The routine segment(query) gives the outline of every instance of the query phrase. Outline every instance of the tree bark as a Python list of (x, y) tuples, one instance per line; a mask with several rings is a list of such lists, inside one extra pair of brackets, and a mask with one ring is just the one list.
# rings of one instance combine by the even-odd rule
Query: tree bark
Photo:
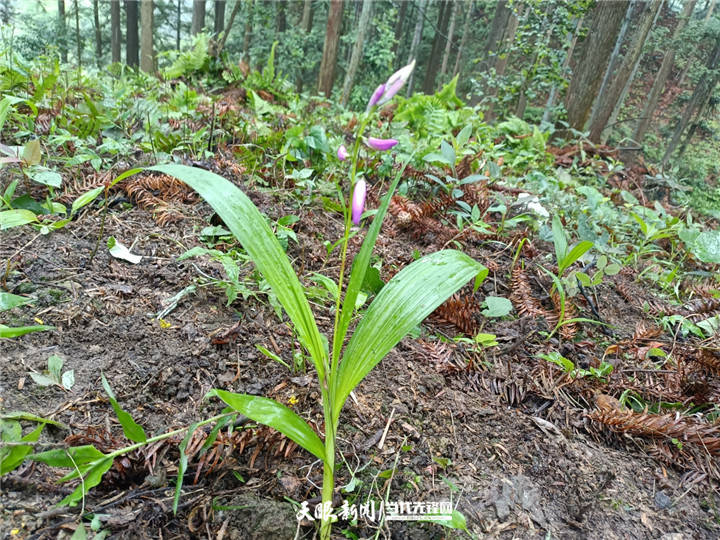
[(244, 29), (243, 50), (243, 58), (245, 62), (249, 64), (250, 60), (249, 49), (250, 51), (250, 43), (253, 29), (255, 0), (246, 0), (246, 3), (248, 12)]
[(111, 0), (110, 4), (111, 14), (111, 59), (113, 63), (120, 62), (121, 60), (121, 43), (122, 37), (120, 25), (120, 0)]
[(98, 67), (101, 67), (102, 51), (102, 39), (100, 27), (99, 16), (99, 0), (93, 0), (93, 17), (95, 34), (96, 56), (96, 63)]
[(234, 6), (227, 24), (223, 31), (222, 37), (217, 47), (215, 53), (218, 57), (223, 50), (229, 34), (232, 27), (237, 14), (242, 3), (240, 0), (237, 0)]
[(706, 65), (707, 70), (698, 83), (689, 102), (684, 109), (683, 114), (674, 131), (661, 162), (661, 168), (665, 168), (670, 158), (676, 149), (682, 135), (696, 111), (700, 110), (701, 106), (711, 94), (718, 82), (720, 75), (711, 73), (720, 66), (720, 38), (713, 49)]
[[(674, 65), (676, 51), (674, 46), (670, 43), (664, 56), (662, 64), (657, 74), (651, 90), (633, 134), (633, 140), (641, 146), (646, 133), (668, 78)], [(673, 35), (673, 41), (678, 37), (686, 25), (695, 7), (697, 0), (689, 0), (685, 5)]]
[(312, 0), (304, 0), (303, 7), (302, 18), (300, 24), (301, 27), (305, 33), (310, 33), (312, 26)]
[(215, 0), (214, 9), (214, 35), (216, 40), (219, 36), (222, 31), (223, 32), (225, 25), (225, 20), (226, 0)]
[(65, 0), (58, 0), (58, 24), (59, 44), (62, 62), (66, 64), (68, 60), (67, 43), (67, 26), (66, 21)]
[[(568, 38), (570, 39), (570, 43), (566, 52), (564, 61), (563, 62), (562, 71), (564, 74), (568, 70), (573, 53), (578, 40), (584, 16), (581, 16), (578, 20), (573, 32), (568, 32)], [(551, 89), (543, 113), (542, 122), (549, 122), (555, 105), (555, 101), (560, 87), (556, 84)]]
[(337, 57), (340, 29), (342, 21), (343, 5), (342, 0), (330, 0), (330, 8), (328, 18), (318, 83), (318, 92), (329, 98), (331, 94), (335, 75), (335, 66)]
[(183, 0), (177, 0), (176, 21), (176, 50), (180, 51), (181, 41), (181, 24), (182, 6)]
[(509, 22), (512, 15), (512, 9), (509, 4), (508, 0), (500, 0), (496, 5), (496, 7), (491, 25), (485, 45), (483, 55), (484, 59), (481, 64), (480, 71), (488, 71), (493, 64), (494, 66), (499, 50), (501, 49)]
[(467, 8), (465, 16), (465, 20), (463, 26), (462, 38), (461, 39), (456, 58), (455, 65), (453, 71), (453, 77), (459, 73), (462, 56), (464, 52), (469, 33), (470, 23), (469, 25), (473, 9), (473, 0), (466, 0)]
[(193, 0), (193, 8), (191, 30), (191, 35), (196, 35), (201, 32), (202, 32), (205, 25), (206, 7), (206, 0)]
[(450, 17), (450, 22), (445, 49), (440, 70), (440, 74), (441, 80), (445, 75), (447, 70), (449, 58), (452, 46), (457, 16), (457, 13), (459, 2), (454, 0), (452, 4), (452, 9)]
[(606, 92), (598, 96), (597, 114), (591, 123), (589, 139), (594, 142), (599, 143), (602, 139), (602, 134), (607, 125), (610, 117), (617, 106), (621, 105), (620, 100), (625, 85), (631, 78), (631, 74), (640, 58), (646, 40), (663, 0), (651, 0), (645, 7), (635, 30), (632, 42), (629, 46), (622, 63), (616, 73), (612, 74), (612, 82), (607, 88)]
[(429, 61), (427, 62), (423, 89), (425, 93), (430, 94), (435, 91), (435, 82), (441, 61), (441, 54), (444, 48), (451, 11), (450, 0), (443, 0), (438, 13), (437, 28), (434, 38)]
[(138, 25), (138, 6), (136, 0), (125, 0), (126, 20), (126, 65), (133, 67), (137, 67), (139, 63), (139, 48)]
[[(409, 63), (416, 58), (421, 39), (424, 22), (424, 15), (428, 0), (419, 0), (418, 11), (418, 15), (413, 36), (413, 40), (411, 44), (408, 62)], [(412, 93), (414, 81), (415, 69), (410, 75), (407, 85), (406, 96), (409, 97)]]
[(370, 24), (370, 20), (372, 9), (372, 0), (363, 0), (361, 13), (357, 29), (357, 34), (355, 43), (352, 50), (352, 56), (346, 74), (344, 81), (341, 98), (341, 105), (347, 106), (357, 70), (359, 66), (362, 55), (365, 37)]
[(281, 2), (276, 2), (276, 33), (282, 33), (286, 31), (287, 27), (286, 6), (285, 2), (279, 1)]
[(153, 0), (141, 0), (141, 64), (140, 62), (141, 69), (147, 73), (154, 73), (153, 28)]
[(82, 66), (82, 41), (80, 33), (79, 18), (79, 9), (78, 0), (74, 0), (75, 14), (76, 36), (77, 47), (77, 51), (78, 67), (81, 68)]
[(598, 2), (593, 10), (591, 23), (589, 31), (581, 46), (566, 96), (565, 103), (569, 127), (582, 132), (590, 115), (592, 106), (598, 91), (628, 5), (627, 0), (622, 1)]
[(397, 64), (399, 47), (403, 34), (403, 28), (404, 28), (407, 11), (408, 1), (401, 1), (395, 25), (394, 34), (394, 43), (392, 49), (394, 61), (393, 59), (394, 64)]

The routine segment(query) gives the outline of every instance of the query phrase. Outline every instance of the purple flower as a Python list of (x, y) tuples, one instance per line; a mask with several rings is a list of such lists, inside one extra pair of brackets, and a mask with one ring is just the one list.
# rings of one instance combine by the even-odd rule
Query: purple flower
[(337, 156), (340, 161), (344, 161), (345, 160), (349, 157), (349, 153), (344, 145), (340, 145), (337, 151)]
[(365, 180), (359, 179), (356, 184), (353, 193), (351, 211), (351, 215), (352, 221), (355, 225), (359, 225), (364, 208), (367, 190), (367, 185)]
[(402, 87), (409, 78), (415, 66), (415, 59), (412, 62), (394, 73), (387, 81), (384, 86), (384, 91), (381, 97), (376, 101), (377, 105), (381, 105), (389, 101)]
[(378, 103), (378, 102), (383, 95), (385, 91), (386, 85), (381, 83), (377, 88), (372, 95), (367, 106), (367, 110), (369, 110)]
[(380, 151), (384, 151), (388, 150), (398, 144), (398, 141), (394, 139), (383, 139), (368, 137), (365, 142), (372, 149)]

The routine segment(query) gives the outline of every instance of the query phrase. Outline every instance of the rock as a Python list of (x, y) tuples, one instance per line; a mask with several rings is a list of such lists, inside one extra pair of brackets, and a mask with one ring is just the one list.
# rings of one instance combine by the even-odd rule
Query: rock
[(658, 491), (654, 498), (655, 507), (660, 510), (663, 510), (672, 507), (672, 500), (662, 491)]
[(232, 539), (255, 540), (286, 540), (295, 537), (298, 524), (293, 506), (289, 503), (260, 497), (249, 493), (244, 493), (222, 502), (222, 505), (233, 508), (228, 515), (225, 511), (218, 512), (215, 519), (219, 524), (231, 517), (227, 530), (228, 538)]

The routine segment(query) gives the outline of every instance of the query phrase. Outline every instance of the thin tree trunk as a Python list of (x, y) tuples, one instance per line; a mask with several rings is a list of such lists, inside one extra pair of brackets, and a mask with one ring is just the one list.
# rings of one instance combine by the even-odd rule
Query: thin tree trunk
[(461, 41), (459, 46), (453, 71), (453, 77), (459, 73), (462, 56), (464, 52), (469, 33), (470, 21), (473, 9), (473, 0), (467, 0), (467, 6)]
[(541, 25), (541, 34), (543, 30), (545, 33), (542, 44), (538, 48), (533, 58), (530, 70), (526, 72), (522, 79), (521, 87), (515, 112), (516, 117), (523, 118), (527, 105), (527, 100), (526, 91), (530, 82), (535, 76), (539, 67), (543, 60), (540, 55), (540, 50), (546, 46), (550, 39), (553, 28), (552, 15), (549, 10), (553, 7), (549, 4), (543, 16), (543, 21)]
[(141, 69), (147, 73), (154, 73), (153, 28), (153, 0), (141, 0), (140, 4), (141, 10)]
[(221, 32), (223, 32), (225, 24), (225, 20), (226, 0), (215, 0), (214, 9), (214, 36), (217, 40)]
[(362, 55), (364, 42), (367, 31), (370, 25), (370, 20), (372, 9), (372, 0), (363, 0), (362, 9), (358, 25), (356, 40), (352, 50), (352, 55), (344, 81), (341, 99), (341, 105), (347, 106), (357, 70), (359, 66)]
[(440, 75), (441, 79), (444, 77), (447, 70), (455, 29), (459, 2), (454, 0), (452, 4), (452, 9), (450, 17), (450, 22), (445, 49), (440, 70)]
[(329, 98), (331, 94), (335, 75), (335, 66), (337, 58), (340, 29), (342, 21), (343, 5), (342, 0), (330, 0), (330, 7), (327, 24), (325, 40), (323, 48), (323, 52), (318, 81), (318, 92)]
[(718, 39), (706, 65), (707, 71), (698, 83), (689, 102), (684, 109), (683, 114), (674, 131), (661, 162), (661, 168), (664, 168), (677, 147), (682, 135), (696, 111), (699, 111), (700, 107), (711, 94), (718, 82), (719, 75), (711, 75), (710, 73), (717, 68), (720, 63), (720, 39)]
[[(499, 47), (494, 56), (495, 78), (498, 82), (502, 79), (509, 60), (510, 50), (514, 41), (516, 32), (522, 15), (521, 11), (525, 6), (519, 3), (517, 15), (512, 8), (510, 9), (502, 38)], [(487, 92), (487, 96), (490, 102), (486, 111), (485, 116), (486, 121), (490, 121), (494, 119), (496, 115), (494, 100), (498, 90), (498, 85), (491, 87)]]
[[(633, 134), (633, 140), (641, 146), (642, 143), (668, 78), (674, 65), (676, 51), (674, 47), (670, 46), (665, 53), (661, 67), (657, 74), (651, 90)], [(697, 0), (689, 0), (685, 5), (673, 35), (673, 40), (678, 37), (686, 25), (695, 7)]]
[(223, 50), (229, 34), (232, 27), (237, 14), (242, 4), (241, 0), (237, 0), (234, 6), (227, 24), (223, 31), (223, 34), (220, 42), (217, 47), (216, 52), (216, 56), (219, 56)]
[(250, 62), (250, 44), (253, 28), (254, 16), (255, 0), (246, 0), (246, 3), (248, 11), (244, 32), (243, 47), (243, 59), (248, 65)]
[(483, 60), (480, 67), (480, 71), (488, 71), (495, 62), (500, 49), (501, 49), (508, 24), (512, 15), (512, 8), (507, 0), (500, 0), (496, 6), (488, 36), (484, 47)]
[[(304, 0), (302, 18), (300, 22), (300, 26), (304, 33), (305, 34), (302, 46), (304, 52), (307, 52), (308, 44), (307, 35), (312, 31), (312, 0)], [(296, 90), (299, 95), (303, 90), (304, 83), (306, 76), (306, 70), (302, 68), (298, 70), (296, 78)]]
[[(570, 39), (570, 43), (566, 52), (562, 67), (562, 73), (567, 72), (580, 32), (584, 18), (582, 15), (577, 21), (574, 31), (568, 33), (568, 38)], [(543, 114), (542, 122), (550, 122), (552, 112), (555, 106), (555, 102), (560, 87), (556, 84), (550, 90)]]
[(122, 37), (120, 25), (120, 0), (111, 0), (110, 4), (111, 14), (111, 59), (113, 63), (120, 62), (121, 60), (121, 45)]
[(191, 35), (196, 35), (201, 32), (205, 26), (206, 8), (206, 0), (193, 0), (193, 8), (191, 30)]
[(82, 66), (82, 40), (80, 35), (79, 16), (79, 9), (78, 0), (74, 0), (75, 14), (76, 37), (77, 47), (77, 51), (78, 67), (81, 68)]
[(182, 6), (183, 0), (177, 0), (176, 21), (176, 50), (180, 51), (181, 41), (181, 24)]
[(59, 31), (58, 29), (61, 58), (63, 63), (67, 63), (68, 59), (67, 38), (67, 29), (65, 5), (65, 0), (58, 0), (58, 23)]
[(643, 47), (663, 0), (652, 0), (646, 5), (634, 35), (633, 40), (617, 72), (613, 74), (613, 79), (606, 92), (599, 96), (596, 116), (591, 122), (589, 139), (594, 142), (601, 142), (602, 134), (614, 109), (618, 106), (623, 89), (642, 54)]
[(99, 16), (99, 0), (93, 0), (93, 15), (95, 35), (96, 53), (96, 63), (98, 67), (101, 67), (102, 51), (102, 39), (100, 27)]
[(136, 0), (125, 0), (126, 20), (126, 65), (133, 67), (137, 67), (139, 63), (139, 47), (138, 24), (138, 5)]
[(430, 94), (435, 91), (435, 82), (441, 61), (441, 54), (444, 49), (444, 44), (446, 37), (450, 16), (451, 8), (449, 0), (444, 0), (438, 13), (438, 21), (430, 57), (426, 67), (425, 79), (423, 85), (423, 89), (425, 93)]
[[(424, 22), (424, 15), (428, 0), (419, 0), (418, 11), (418, 15), (413, 36), (413, 40), (411, 44), (408, 62), (409, 63), (416, 58), (421, 39)], [(412, 93), (415, 70), (412, 71), (407, 84), (406, 96), (409, 97)]]
[(276, 3), (276, 32), (281, 33), (285, 32), (287, 27), (286, 8), (286, 3), (281, 1)]
[(628, 5), (628, 1), (614, 1), (610, 2), (598, 2), (593, 10), (590, 28), (581, 46), (566, 95), (565, 103), (569, 127), (578, 131), (582, 131), (590, 115), (591, 109), (599, 88), (624, 17)]
[(398, 55), (399, 47), (403, 33), (403, 30), (409, 2), (405, 1), (401, 1), (395, 25), (394, 34), (394, 43), (392, 48), (394, 63), (397, 63), (397, 59)]

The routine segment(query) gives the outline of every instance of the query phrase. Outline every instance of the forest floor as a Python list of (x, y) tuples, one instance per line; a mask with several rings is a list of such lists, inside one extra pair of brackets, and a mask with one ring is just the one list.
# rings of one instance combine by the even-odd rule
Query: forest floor
[[(649, 379), (648, 349), (700, 351), (700, 345), (654, 329), (653, 317), (641, 303), (655, 296), (631, 269), (605, 279), (593, 294), (597, 310), (609, 328), (582, 323), (570, 333), (546, 340), (547, 320), (532, 314), (485, 320), (477, 312), (485, 295), (512, 297), (520, 310), (517, 287), (549, 306), (541, 291), (550, 281), (534, 267), (553, 251), (552, 244), (535, 239), (521, 247), (526, 272), (512, 271), (517, 239), (469, 238), (460, 238), (467, 253), (490, 268), (490, 274), (474, 297), (469, 289), (424, 322), (419, 335), (405, 338), (358, 387), (340, 417), (338, 502), (393, 501), (450, 501), (465, 516), (470, 533), (485, 538), (707, 539), (720, 537), (720, 498), (717, 486), (717, 454), (662, 430), (634, 430), (629, 427), (642, 413), (624, 412), (611, 397), (624, 383), (692, 397), (694, 391), (668, 367)], [(261, 295), (238, 299), (228, 308), (222, 289), (201, 285), (159, 320), (157, 316), (174, 296), (204, 275), (222, 279), (221, 265), (205, 257), (176, 261), (177, 256), (201, 244), (198, 231), (207, 226), (212, 212), (204, 202), (179, 205), (183, 218), (159, 226), (151, 213), (136, 206), (110, 206), (103, 227), (103, 206), (89, 206), (71, 227), (31, 238), (23, 227), (3, 232), (0, 259), (14, 261), (3, 285), (15, 294), (34, 294), (37, 304), (13, 310), (17, 324), (39, 319), (57, 329), (1, 342), (0, 405), (5, 411), (24, 410), (64, 423), (70, 432), (47, 426), (42, 443), (92, 444), (105, 452), (127, 444), (99, 380), (104, 373), (122, 407), (153, 436), (220, 413), (220, 402), (202, 399), (212, 387), (267, 396), (287, 404), (316, 427), (323, 421), (313, 369), (291, 371), (257, 351), (259, 344), (292, 364), (297, 341)], [(219, 437), (206, 456), (196, 451), (208, 432), (197, 433), (176, 516), (172, 504), (181, 436), (121, 458), (81, 504), (115, 538), (195, 538), (270, 539), (313, 538), (316, 529), (307, 521), (298, 524), (295, 503), (313, 500), (322, 481), (322, 468), (310, 455), (270, 429), (244, 424), (231, 435)], [(55, 506), (75, 485), (57, 484), (61, 471), (29, 461), (0, 480), (0, 538), (63, 538), (75, 531), (82, 509)], [(317, 204), (298, 207), (285, 190), (260, 190), (215, 161), (207, 166), (237, 183), (273, 221), (289, 214), (298, 216), (288, 251), (301, 277), (316, 271), (337, 279), (336, 252), (329, 256), (324, 241), (341, 237), (342, 218)], [(393, 207), (376, 246), (384, 281), (416, 256), (440, 249), (448, 241), (441, 228), (407, 227), (400, 214), (409, 202)], [(426, 523), (362, 521), (354, 526), (342, 520), (333, 528), (336, 538), (462, 538), (465, 533)], [(76, 378), (71, 390), (35, 385), (28, 372), (43, 372), (49, 355), (60, 355)], [(536, 355), (556, 350), (582, 368), (599, 367), (601, 357), (615, 366), (609, 377), (574, 377)], [(112, 258), (103, 245), (90, 261), (99, 234), (113, 236), (143, 258), (137, 265)], [(481, 352), (451, 337), (479, 331), (495, 333), (498, 345)], [(332, 323), (328, 300), (318, 291), (314, 309), (322, 332), (329, 333)], [(717, 396), (718, 372), (693, 370), (705, 393)], [(574, 297), (578, 316), (594, 317), (586, 299)], [(606, 425), (613, 414), (621, 428), (612, 433)], [(241, 279), (251, 279), (251, 267), (243, 267)], [(361, 235), (352, 240), (350, 250), (358, 250)]]

